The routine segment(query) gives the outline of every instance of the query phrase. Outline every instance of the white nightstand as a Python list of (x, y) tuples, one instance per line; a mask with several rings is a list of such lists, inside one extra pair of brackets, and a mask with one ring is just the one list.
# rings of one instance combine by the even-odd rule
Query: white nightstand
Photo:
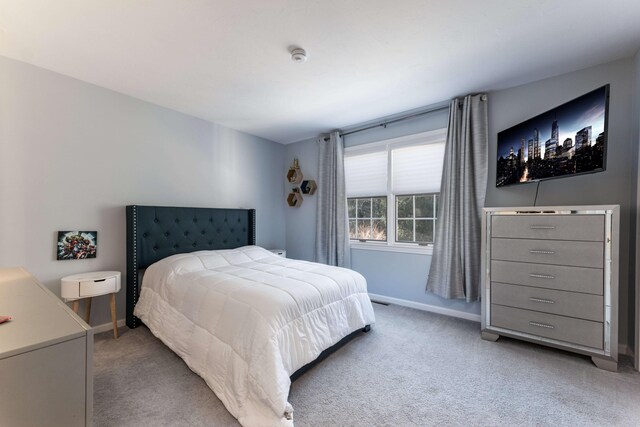
[(269, 249), (269, 251), (275, 254), (284, 258), (286, 258), (286, 250), (280, 249)]
[(61, 294), (63, 299), (68, 302), (73, 301), (72, 308), (75, 313), (78, 313), (79, 303), (79, 299), (87, 299), (86, 305), (85, 320), (89, 324), (91, 307), (92, 297), (109, 294), (110, 298), (111, 314), (114, 334), (114, 338), (118, 338), (115, 295), (121, 288), (121, 273), (117, 271), (100, 271), (96, 272), (83, 273), (67, 276), (61, 279)]

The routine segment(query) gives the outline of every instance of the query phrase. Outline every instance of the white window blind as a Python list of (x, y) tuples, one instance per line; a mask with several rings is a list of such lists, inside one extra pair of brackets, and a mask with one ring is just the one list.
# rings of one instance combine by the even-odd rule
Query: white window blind
[(443, 165), (445, 142), (440, 142), (393, 149), (391, 153), (392, 159), (392, 192), (395, 194), (406, 194), (439, 193), (440, 189)]
[(375, 196), (386, 195), (387, 191), (387, 150), (362, 154), (348, 155), (344, 158), (346, 189), (347, 197)]

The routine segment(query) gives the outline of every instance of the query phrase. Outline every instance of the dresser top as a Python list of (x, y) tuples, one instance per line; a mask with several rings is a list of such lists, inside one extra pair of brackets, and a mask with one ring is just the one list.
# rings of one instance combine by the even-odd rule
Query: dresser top
[(50, 291), (42, 285), (30, 274), (22, 268), (0, 269), (0, 315), (8, 315), (14, 319), (0, 325), (0, 359), (86, 335), (91, 328), (77, 316), (58, 298)]
[(493, 213), (498, 213), (502, 212), (524, 214), (557, 214), (580, 213), (602, 213), (599, 211), (616, 211), (620, 209), (620, 205), (563, 205), (561, 206), (527, 206), (491, 207), (487, 207), (483, 208), (483, 211)]

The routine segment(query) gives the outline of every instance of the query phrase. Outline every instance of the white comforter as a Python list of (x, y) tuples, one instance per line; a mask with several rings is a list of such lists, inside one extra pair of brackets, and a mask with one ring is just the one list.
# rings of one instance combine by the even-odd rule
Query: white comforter
[(182, 358), (192, 370), (201, 376), (233, 415), (245, 426), (292, 426), (292, 406), (287, 402), (290, 386), (290, 375), (316, 358), (323, 351), (350, 333), (375, 321), (364, 278), (358, 273), (351, 270), (309, 262), (285, 259), (257, 246), (248, 246), (233, 250), (205, 251), (171, 256), (150, 266), (144, 275), (140, 298), (134, 312), (155, 335)]

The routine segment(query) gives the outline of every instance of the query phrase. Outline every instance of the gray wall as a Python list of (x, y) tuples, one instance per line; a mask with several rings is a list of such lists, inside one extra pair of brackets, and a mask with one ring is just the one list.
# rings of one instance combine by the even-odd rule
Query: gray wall
[[(541, 182), (537, 205), (621, 204), (620, 317), (620, 343), (633, 344), (633, 333), (635, 266), (635, 239), (635, 235), (637, 166), (638, 158), (638, 137), (631, 138), (639, 119), (632, 120), (632, 103), (634, 62), (630, 58), (512, 88), (489, 93), (489, 153), (496, 153), (496, 141), (498, 132), (605, 84), (611, 83), (607, 171), (601, 173)], [(367, 278), (370, 292), (420, 303), (435, 305), (469, 313), (479, 313), (480, 305), (442, 299), (424, 292), (424, 285), (431, 257), (426, 255), (379, 252), (352, 249), (352, 267)], [(311, 231), (303, 236), (300, 231), (315, 225), (315, 199), (307, 196), (301, 209), (288, 209), (286, 213), (287, 223), (287, 250), (290, 257), (313, 260), (314, 236)], [(346, 137), (344, 145), (349, 146), (395, 137), (446, 126), (446, 111), (423, 118), (391, 125), (385, 129), (380, 128)], [(535, 193), (535, 183), (497, 189), (495, 185), (495, 155), (490, 154), (486, 206), (503, 206), (532, 205)], [(317, 151), (314, 141), (303, 141), (286, 147), (286, 160), (289, 164), (295, 156), (299, 157), (303, 170), (317, 172)]]
[[(286, 206), (285, 211), (287, 258), (315, 261), (316, 206), (317, 193), (311, 196), (303, 194), (303, 204), (296, 208)], [(284, 167), (281, 176), (285, 194), (287, 194), (293, 186), (289, 184), (286, 178), (286, 172), (293, 162), (293, 158), (298, 158), (301, 170), (303, 174), (303, 179), (312, 179), (317, 181), (318, 175), (318, 151), (316, 141), (313, 139), (297, 143), (286, 145)]]
[(540, 182), (537, 205), (621, 204), (620, 275), (620, 344), (633, 343), (632, 333), (633, 306), (629, 283), (634, 284), (635, 246), (635, 224), (635, 184), (637, 177), (638, 140), (632, 140), (632, 83), (633, 64), (631, 58), (598, 66), (520, 86), (491, 93), (489, 97), (489, 171), (486, 206), (524, 206), (533, 204), (536, 184), (529, 184), (498, 188), (495, 187), (496, 143), (498, 132), (608, 83), (611, 84), (607, 157), (607, 171), (599, 173)]
[[(478, 303), (469, 304), (460, 300), (447, 300), (425, 292), (426, 280), (431, 260), (431, 255), (409, 253), (387, 252), (355, 248), (351, 250), (352, 268), (364, 275), (367, 280), (369, 292), (380, 295), (449, 309), (465, 313), (480, 314), (480, 307)], [(316, 196), (306, 196), (300, 208), (287, 208), (286, 214), (287, 245), (287, 257), (314, 261), (315, 242)], [(442, 110), (424, 116), (390, 125), (385, 128), (381, 127), (347, 136), (344, 142), (347, 147), (443, 128), (447, 126), (448, 110)], [(286, 168), (297, 156), (305, 178), (316, 179), (318, 167), (318, 154), (315, 140), (308, 140), (286, 146)], [(346, 129), (344, 131), (369, 124), (364, 123)], [(290, 186), (285, 181), (285, 190), (288, 191)], [(385, 119), (394, 119), (394, 115)]]
[[(282, 145), (201, 120), (33, 66), (0, 57), (0, 267), (24, 266), (58, 295), (60, 291), (59, 278), (73, 273), (110, 269), (125, 271), (125, 204), (257, 208), (257, 243), (266, 247), (284, 247), (285, 235), (282, 178), (284, 149)], [(98, 257), (91, 260), (55, 261), (55, 231), (70, 229), (98, 230)], [(110, 319), (105, 296), (93, 302), (92, 325), (103, 323)], [(118, 295), (118, 317), (124, 317), (125, 287)]]

